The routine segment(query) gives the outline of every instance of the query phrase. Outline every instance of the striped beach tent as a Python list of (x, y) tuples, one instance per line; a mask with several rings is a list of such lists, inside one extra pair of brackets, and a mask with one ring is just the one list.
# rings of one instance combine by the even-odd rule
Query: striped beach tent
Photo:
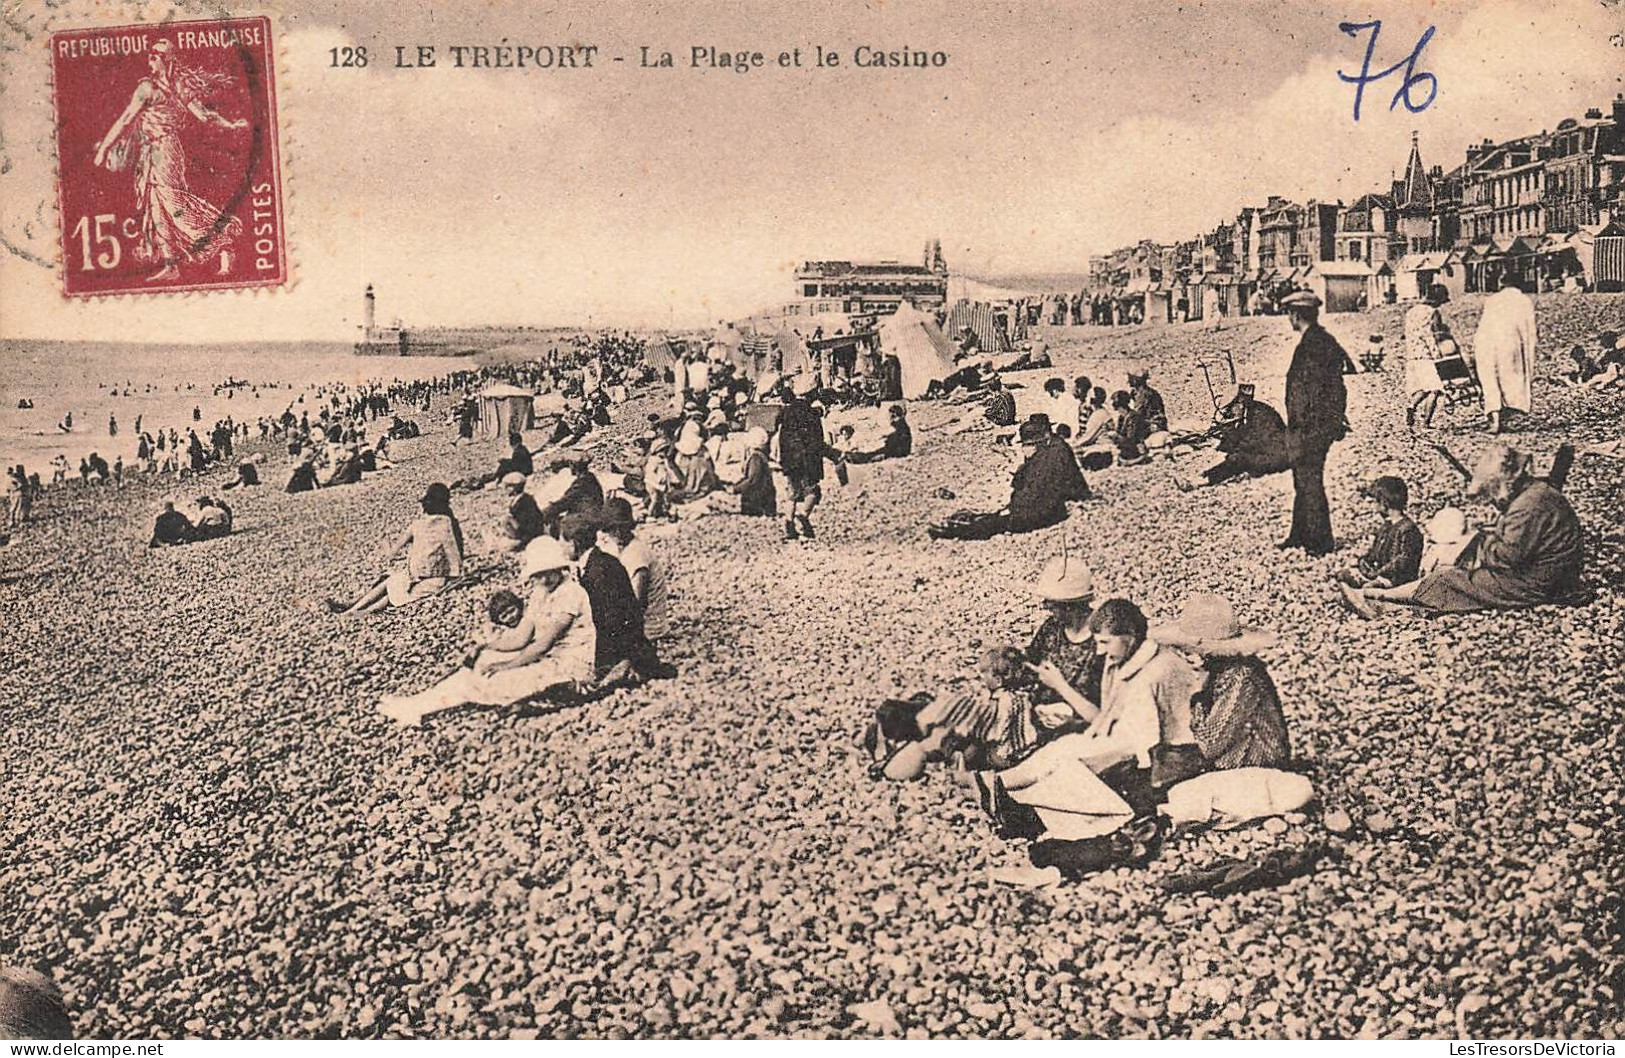
[(893, 314), (880, 319), (878, 329), (882, 355), (896, 355), (901, 365), (902, 388), (905, 399), (916, 399), (924, 395), (931, 382), (944, 380), (953, 372), (956, 347), (937, 326), (933, 318), (905, 302)]
[(949, 314), (949, 336), (956, 337), (967, 328), (977, 336), (983, 353), (990, 355), (1011, 351), (1011, 342), (1003, 327), (999, 326), (994, 306), (984, 302), (959, 301), (955, 303)]
[(1592, 236), (1591, 278), (1593, 289), (1599, 292), (1625, 292), (1625, 225), (1613, 221)]

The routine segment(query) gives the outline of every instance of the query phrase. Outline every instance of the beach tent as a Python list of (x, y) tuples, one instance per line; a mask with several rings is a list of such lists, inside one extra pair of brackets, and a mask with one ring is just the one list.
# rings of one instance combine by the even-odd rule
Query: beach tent
[(948, 314), (948, 334), (956, 338), (967, 328), (977, 335), (982, 355), (994, 355), (1011, 351), (1012, 347), (1008, 333), (1000, 321), (997, 308), (989, 303), (960, 301), (954, 304)]
[(895, 313), (880, 320), (878, 329), (882, 356), (896, 355), (901, 363), (903, 395), (907, 400), (922, 397), (932, 381), (941, 381), (954, 371), (955, 346), (937, 326), (933, 318), (904, 302)]
[(477, 393), (480, 422), (480, 434), (482, 438), (505, 439), (511, 432), (530, 429), (533, 425), (534, 397), (532, 392), (508, 384), (494, 384)]
[(1597, 292), (1625, 292), (1625, 226), (1612, 219), (1609, 224), (1593, 233), (1587, 231), (1589, 238), (1581, 241), (1590, 243), (1591, 253), (1579, 255), (1583, 266), (1588, 266), (1588, 278)]
[(680, 340), (675, 340), (659, 333), (650, 337), (646, 343), (643, 352), (644, 362), (657, 372), (662, 374), (675, 363), (681, 354), (682, 344)]

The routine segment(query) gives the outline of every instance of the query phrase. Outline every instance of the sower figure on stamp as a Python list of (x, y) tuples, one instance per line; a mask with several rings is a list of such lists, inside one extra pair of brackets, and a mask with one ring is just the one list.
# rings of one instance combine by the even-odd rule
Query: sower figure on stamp
[(1337, 341), (1317, 322), (1321, 299), (1309, 291), (1298, 291), (1280, 302), (1294, 331), (1301, 336), (1286, 376), (1287, 448), (1294, 481), (1294, 503), (1290, 534), (1279, 548), (1301, 548), (1313, 555), (1329, 554), (1334, 545), (1328, 502), (1324, 485), (1324, 466), (1330, 446), (1346, 434), (1346, 391), (1341, 368), (1348, 356)]
[(240, 234), (243, 226), (237, 217), (226, 217), (220, 209), (189, 191), (182, 138), (189, 119), (230, 130), (247, 129), (247, 119), (227, 119), (209, 106), (207, 98), (230, 83), (221, 75), (191, 70), (175, 62), (168, 40), (153, 43), (149, 62), (150, 76), (139, 81), (128, 104), (96, 147), (94, 163), (117, 173), (131, 164), (133, 151), (136, 210), (141, 229), (135, 256), (161, 265), (147, 282), (171, 279), (179, 274), (177, 264), (221, 255), (221, 275), (229, 271), (229, 261), (223, 245)]

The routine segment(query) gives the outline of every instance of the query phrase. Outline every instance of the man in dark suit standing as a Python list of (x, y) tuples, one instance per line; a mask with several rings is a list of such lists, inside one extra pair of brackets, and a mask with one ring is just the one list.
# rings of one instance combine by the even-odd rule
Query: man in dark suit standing
[(1324, 466), (1330, 446), (1346, 434), (1346, 388), (1340, 371), (1348, 353), (1317, 321), (1321, 300), (1310, 291), (1297, 291), (1280, 302), (1294, 331), (1301, 336), (1286, 376), (1287, 445), (1295, 489), (1291, 531), (1279, 548), (1300, 548), (1313, 555), (1327, 554), (1335, 547), (1324, 483)]

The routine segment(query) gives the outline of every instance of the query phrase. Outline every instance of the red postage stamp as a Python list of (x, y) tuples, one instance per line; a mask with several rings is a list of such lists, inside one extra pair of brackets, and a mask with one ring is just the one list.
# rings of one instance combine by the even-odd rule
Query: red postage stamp
[(253, 17), (61, 31), (51, 37), (61, 219), (61, 266), (66, 296), (85, 296), (279, 286), (288, 278), (270, 19)]

